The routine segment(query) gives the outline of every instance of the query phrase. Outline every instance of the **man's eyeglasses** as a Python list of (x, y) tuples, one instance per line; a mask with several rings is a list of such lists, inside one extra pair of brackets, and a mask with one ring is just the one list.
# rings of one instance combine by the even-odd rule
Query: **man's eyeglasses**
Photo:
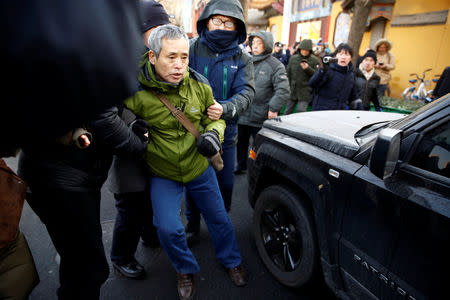
[(231, 21), (223, 21), (219, 18), (212, 18), (211, 20), (213, 25), (217, 26), (221, 26), (223, 23), (226, 28), (230, 28), (230, 29), (235, 27), (235, 23)]

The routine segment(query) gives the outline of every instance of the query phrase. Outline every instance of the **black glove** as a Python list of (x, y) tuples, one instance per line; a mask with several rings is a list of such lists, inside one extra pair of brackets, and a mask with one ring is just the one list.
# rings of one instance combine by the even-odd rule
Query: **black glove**
[(218, 133), (214, 130), (210, 130), (212, 131), (208, 131), (198, 137), (197, 142), (197, 146), (199, 153), (206, 157), (210, 157), (217, 153), (220, 149), (221, 147)]
[(148, 136), (145, 136), (146, 132), (147, 133), (151, 126), (148, 122), (142, 119), (136, 119), (135, 121), (130, 124), (132, 130), (142, 141), (147, 142), (148, 142)]

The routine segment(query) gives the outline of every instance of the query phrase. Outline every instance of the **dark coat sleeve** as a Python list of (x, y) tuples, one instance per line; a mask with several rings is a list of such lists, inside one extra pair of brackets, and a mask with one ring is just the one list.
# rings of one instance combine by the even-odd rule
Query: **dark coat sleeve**
[(326, 74), (329, 73), (326, 71), (322, 68), (321, 67), (318, 71), (313, 74), (309, 81), (309, 85), (313, 88), (318, 88), (320, 87), (326, 82), (327, 78)]
[(113, 153), (119, 155), (142, 156), (146, 149), (146, 143), (142, 142), (132, 131), (119, 116), (117, 107), (113, 107), (105, 110), (89, 123), (89, 127), (93, 133), (94, 141), (111, 149)]
[(350, 91), (349, 97), (347, 101), (347, 105), (352, 106), (352, 102), (358, 101), (360, 102), (356, 105), (356, 109), (362, 109), (362, 97), (359, 89), (356, 83), (356, 77), (353, 72), (349, 75), (351, 81), (353, 81), (352, 83), (352, 87)]

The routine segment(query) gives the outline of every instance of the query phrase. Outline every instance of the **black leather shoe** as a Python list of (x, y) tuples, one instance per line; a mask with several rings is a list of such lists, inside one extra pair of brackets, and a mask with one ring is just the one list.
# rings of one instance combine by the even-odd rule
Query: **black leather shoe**
[(179, 273), (177, 274), (178, 278), (178, 283), (177, 288), (180, 299), (183, 300), (191, 299), (194, 294), (195, 290), (194, 285), (194, 275), (192, 274), (183, 274)]
[(199, 233), (200, 229), (200, 224), (196, 224), (189, 222), (188, 223), (185, 231), (186, 235), (186, 239), (188, 244), (191, 244), (197, 240), (198, 238)]
[(238, 266), (233, 268), (228, 269), (228, 273), (229, 273), (231, 279), (236, 286), (241, 287), (246, 285), (247, 283), (247, 276), (246, 271), (242, 265), (242, 264)]
[(142, 278), (145, 274), (145, 272), (144, 267), (135, 260), (132, 261), (126, 264), (120, 265), (113, 262), (113, 267), (123, 275), (128, 278), (137, 279)]

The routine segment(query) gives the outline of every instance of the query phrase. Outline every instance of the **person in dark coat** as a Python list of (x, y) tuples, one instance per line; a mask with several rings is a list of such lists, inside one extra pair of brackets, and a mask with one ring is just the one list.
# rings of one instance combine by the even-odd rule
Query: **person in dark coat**
[(370, 103), (373, 102), (376, 111), (381, 111), (381, 103), (380, 98), (378, 92), (378, 86), (380, 81), (380, 77), (375, 73), (374, 65), (376, 64), (377, 58), (376, 52), (372, 50), (368, 50), (362, 58), (361, 57), (361, 62), (355, 72), (356, 74), (356, 86), (358, 87), (362, 100), (363, 110), (370, 110)]
[[(114, 156), (113, 162), (111, 167), (107, 184), (108, 188), (114, 195), (116, 202), (117, 214), (113, 234), (111, 253), (111, 260), (114, 268), (128, 278), (142, 278), (145, 273), (145, 268), (135, 259), (135, 253), (141, 236), (144, 246), (153, 248), (159, 246), (159, 242), (156, 230), (153, 224), (153, 216), (149, 188), (149, 173), (144, 160), (142, 158), (121, 156)], [(170, 24), (169, 17), (163, 6), (159, 3), (153, 0), (140, 0), (142, 20), (141, 29), (144, 41), (145, 49), (146, 54), (148, 51), (148, 38), (151, 32), (160, 25)], [(136, 121), (136, 116), (126, 108), (121, 105), (120, 115), (124, 122), (128, 125)]]
[[(254, 69), (251, 56), (243, 50), (239, 45), (247, 39), (247, 33), (242, 5), (238, 0), (211, 0), (205, 7), (197, 22), (197, 30), (200, 37), (191, 40), (189, 52), (189, 66), (208, 79), (213, 91), (214, 98), (222, 108), (217, 115), (222, 114), (221, 118), (226, 121), (225, 137), (222, 145), (224, 168), (216, 173), (227, 213), (231, 208), (232, 196), (234, 184), (234, 174), (236, 155), (237, 127), (238, 117), (249, 107), (253, 100), (255, 92), (254, 81)], [(200, 213), (192, 200), (188, 195), (186, 203), (186, 215), (188, 222), (186, 233), (189, 241), (198, 234), (200, 227)], [(208, 109), (208, 114), (211, 118), (210, 111), (215, 107), (211, 105)]]
[(312, 105), (312, 111), (321, 110), (341, 110), (349, 108), (352, 109), (362, 109), (362, 101), (361, 101), (358, 89), (355, 83), (355, 76), (353, 66), (351, 62), (353, 54), (353, 49), (347, 44), (341, 43), (337, 48), (333, 55), (337, 59), (337, 63), (333, 62), (326, 64), (321, 68), (310, 78), (309, 83), (313, 90)]
[(319, 67), (319, 61), (317, 57), (312, 54), (313, 47), (311, 39), (303, 39), (298, 46), (298, 51), (290, 58), (287, 70), (287, 75), (289, 79), (291, 95), (287, 102), (284, 114), (286, 115), (292, 113), (297, 105), (297, 112), (304, 112), (306, 111), (311, 99), (311, 88), (308, 82), (312, 75), (316, 72)]
[(274, 46), (274, 51), (272, 55), (280, 61), (286, 67), (287, 67), (289, 60), (291, 56), (289, 49), (284, 49), (283, 47), (285, 46), (280, 42), (276, 42)]
[(239, 117), (238, 126), (237, 161), (238, 165), (235, 174), (244, 174), (247, 167), (248, 150), (250, 135), (254, 139), (257, 133), (261, 128), (264, 121), (268, 119), (276, 118), (279, 112), (288, 100), (290, 92), (286, 71), (283, 64), (271, 55), (273, 42), (273, 35), (269, 32), (261, 31), (256, 33), (251, 34), (249, 38), (249, 43), (252, 49), (253, 61), (255, 69), (255, 87), (256, 91), (254, 100), (248, 109)]
[[(2, 69), (7, 75), (2, 81), (2, 102), (0, 122), (1, 149), (5, 146), (15, 146), (19, 148), (32, 139), (39, 143), (43, 136), (55, 138), (64, 134), (79, 124), (91, 119), (102, 110), (117, 104), (134, 93), (136, 68), (142, 39), (139, 33), (139, 10), (137, 1), (59, 1), (58, 4), (36, 0), (30, 0), (25, 4), (14, 1), (1, 2), (0, 19), (2, 37), (9, 42), (1, 44), (0, 55), (3, 62)], [(36, 124), (45, 129), (38, 134), (29, 134), (36, 129)], [(29, 80), (24, 83), (24, 73)], [(30, 52), (36, 55), (29, 56)]]
[(59, 271), (60, 285), (58, 292), (58, 299), (99, 299), (101, 285), (108, 279), (109, 269), (102, 241), (102, 228), (100, 222), (100, 210), (101, 188), (107, 177), (114, 154), (141, 157), (146, 150), (145, 133), (147, 127), (146, 122), (135, 123), (132, 127), (139, 135), (134, 134), (119, 117), (117, 108), (112, 106), (85, 124), (85, 129), (71, 131), (59, 140), (44, 139), (39, 143), (31, 143), (23, 146), (19, 159), (18, 173), (28, 184), (31, 192), (26, 199), (33, 210), (45, 225), (56, 249), (61, 258)]

